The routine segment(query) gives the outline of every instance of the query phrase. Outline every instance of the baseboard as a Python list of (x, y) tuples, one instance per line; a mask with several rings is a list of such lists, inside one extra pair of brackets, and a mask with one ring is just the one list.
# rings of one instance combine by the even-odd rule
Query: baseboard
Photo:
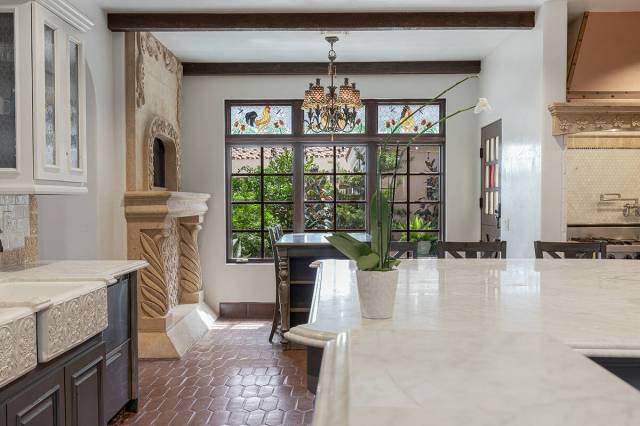
[(221, 302), (219, 305), (219, 319), (272, 319), (275, 307), (275, 303), (235, 302), (237, 303)]

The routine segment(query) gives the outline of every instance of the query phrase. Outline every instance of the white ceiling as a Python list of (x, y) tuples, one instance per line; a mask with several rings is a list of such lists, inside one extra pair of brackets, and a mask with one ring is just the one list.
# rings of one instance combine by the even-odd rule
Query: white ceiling
[(180, 0), (96, 0), (100, 6), (110, 11), (150, 11), (161, 12), (172, 11), (195, 12), (200, 11), (223, 12), (339, 12), (357, 11), (361, 12), (370, 11), (400, 11), (404, 12), (415, 11), (465, 11), (484, 10), (488, 11), (507, 10), (533, 10), (546, 0)]
[[(183, 61), (189, 62), (326, 62), (329, 47), (322, 33), (313, 31), (264, 31), (262, 32), (163, 32), (155, 33), (156, 37)], [(335, 46), (339, 61), (415, 61), (438, 60), (480, 60), (490, 52), (514, 31), (502, 30), (434, 30), (406, 31), (361, 31), (339, 35), (340, 40)]]

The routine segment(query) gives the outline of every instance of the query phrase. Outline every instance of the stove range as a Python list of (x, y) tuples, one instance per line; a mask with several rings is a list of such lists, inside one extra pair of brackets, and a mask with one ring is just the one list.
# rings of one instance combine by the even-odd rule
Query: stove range
[(569, 226), (567, 234), (569, 241), (582, 242), (603, 242), (607, 243), (607, 259), (631, 259), (640, 260), (640, 225), (625, 226)]

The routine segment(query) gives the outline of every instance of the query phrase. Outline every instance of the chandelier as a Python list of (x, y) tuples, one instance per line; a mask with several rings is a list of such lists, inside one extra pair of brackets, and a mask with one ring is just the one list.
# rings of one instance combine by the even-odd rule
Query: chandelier
[(355, 83), (349, 84), (348, 78), (344, 78), (344, 84), (337, 88), (334, 83), (336, 76), (336, 70), (335, 61), (337, 56), (333, 46), (339, 39), (335, 36), (329, 36), (324, 39), (330, 44), (328, 72), (330, 83), (325, 94), (325, 89), (320, 83), (320, 78), (316, 79), (316, 83), (309, 83), (309, 87), (305, 92), (302, 108), (304, 112), (304, 123), (307, 133), (331, 133), (350, 132), (357, 124), (357, 110), (362, 107), (360, 92), (356, 87)]

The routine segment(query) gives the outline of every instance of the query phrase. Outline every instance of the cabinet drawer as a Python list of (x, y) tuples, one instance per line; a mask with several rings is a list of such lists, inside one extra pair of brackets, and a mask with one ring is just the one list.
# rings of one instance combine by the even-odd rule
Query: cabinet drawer
[(108, 327), (103, 333), (103, 339), (105, 343), (107, 353), (109, 353), (129, 339), (130, 310), (129, 305), (129, 282), (128, 277), (123, 277), (119, 282), (108, 287), (107, 291), (108, 305)]
[(107, 420), (113, 418), (127, 403), (130, 399), (130, 393), (129, 342), (129, 341), (107, 355), (106, 368), (107, 371), (105, 401), (105, 416)]

